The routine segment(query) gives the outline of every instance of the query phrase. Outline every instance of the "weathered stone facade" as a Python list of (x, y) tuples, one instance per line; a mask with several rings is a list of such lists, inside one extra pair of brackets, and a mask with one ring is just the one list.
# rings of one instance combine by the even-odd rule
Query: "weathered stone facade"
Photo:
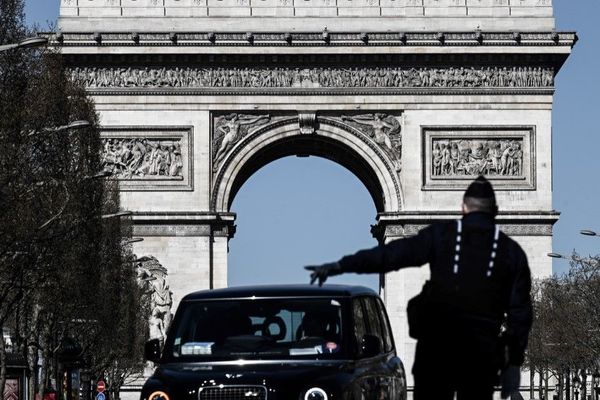
[[(104, 164), (121, 182), (123, 208), (134, 210), (134, 233), (146, 239), (134, 245), (136, 254), (151, 255), (167, 270), (174, 305), (189, 291), (227, 286), (227, 243), (235, 232), (235, 216), (229, 208), (239, 188), (257, 169), (281, 156), (303, 154), (325, 157), (344, 165), (362, 181), (372, 196), (378, 212), (372, 233), (382, 242), (412, 234), (433, 221), (457, 218), (463, 189), (474, 176), (483, 172), (494, 182), (500, 207), (499, 224), (527, 250), (532, 271), (537, 277), (551, 274), (551, 263), (544, 255), (551, 250), (552, 226), (559, 217), (552, 207), (551, 115), (555, 78), (576, 40), (575, 33), (555, 31), (551, 0), (95, 0), (62, 0), (60, 32), (52, 35), (52, 43), (61, 48), (75, 78), (85, 83), (97, 104), (105, 143)], [(386, 274), (381, 291), (391, 318), (398, 350), (408, 367), (413, 363), (414, 343), (407, 335), (405, 302), (418, 292), (429, 271), (424, 268)]]

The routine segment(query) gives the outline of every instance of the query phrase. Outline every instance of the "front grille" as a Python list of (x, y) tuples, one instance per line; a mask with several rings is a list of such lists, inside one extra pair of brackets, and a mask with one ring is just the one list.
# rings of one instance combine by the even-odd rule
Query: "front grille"
[(265, 386), (242, 386), (232, 385), (230, 386), (218, 386), (201, 388), (199, 394), (199, 400), (267, 400), (267, 392)]

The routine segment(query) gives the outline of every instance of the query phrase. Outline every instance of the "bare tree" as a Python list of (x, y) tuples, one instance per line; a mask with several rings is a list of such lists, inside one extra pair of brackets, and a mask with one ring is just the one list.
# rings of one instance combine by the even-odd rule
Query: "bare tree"
[[(540, 373), (540, 377), (554, 376), (563, 388), (563, 381), (569, 382), (573, 374), (582, 381), (582, 399), (587, 394), (585, 383), (591, 370), (596, 371), (600, 365), (600, 258), (596, 257), (582, 258), (574, 252), (568, 272), (561, 276), (556, 276), (539, 281), (534, 286), (534, 322), (530, 337), (527, 361), (531, 369)], [(547, 387), (548, 383), (543, 379), (539, 386)], [(566, 399), (570, 398), (567, 390)]]
[[(147, 301), (138, 286), (131, 252), (121, 239), (131, 234), (127, 221), (120, 219), (103, 220), (101, 215), (119, 210), (117, 182), (92, 179), (101, 169), (100, 155), (101, 145), (97, 119), (93, 104), (82, 86), (69, 80), (62, 56), (47, 50), (12, 50), (0, 53), (0, 332), (5, 326), (14, 332), (17, 351), (26, 356), (29, 364), (30, 392), (42, 395), (52, 376), (56, 378), (65, 365), (64, 355), (65, 343), (77, 343), (75, 358), (84, 362), (96, 376), (114, 374), (115, 386), (143, 367), (141, 352), (148, 312)], [(30, 34), (24, 26), (23, 0), (1, 0), (0, 5), (0, 44), (17, 42)], [(6, 345), (0, 339), (0, 393), (3, 393), (6, 377)], [(77, 130), (63, 128), (76, 120), (88, 120), (90, 125)]]

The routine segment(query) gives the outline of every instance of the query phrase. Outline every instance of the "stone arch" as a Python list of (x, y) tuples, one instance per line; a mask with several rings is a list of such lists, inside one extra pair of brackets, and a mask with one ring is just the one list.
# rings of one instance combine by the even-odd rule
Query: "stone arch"
[(214, 212), (227, 213), (238, 191), (248, 178), (261, 168), (273, 161), (290, 155), (305, 156), (319, 156), (333, 161), (346, 168), (358, 177), (370, 193), (378, 213), (394, 212), (401, 210), (402, 200), (402, 192), (394, 162), (388, 156), (374, 141), (357, 129), (334, 118), (319, 117), (313, 133), (302, 133), (297, 116), (265, 125), (240, 140), (227, 156), (216, 172), (213, 183), (211, 207)]

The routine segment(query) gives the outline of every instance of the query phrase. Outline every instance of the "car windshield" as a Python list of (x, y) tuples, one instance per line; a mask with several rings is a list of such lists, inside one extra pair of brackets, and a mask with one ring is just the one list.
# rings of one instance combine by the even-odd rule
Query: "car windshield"
[(341, 303), (334, 299), (278, 299), (217, 300), (190, 302), (181, 309), (169, 336), (166, 349), (166, 356), (174, 361), (206, 361), (248, 359), (319, 359), (342, 358), (346, 350), (342, 344)]

